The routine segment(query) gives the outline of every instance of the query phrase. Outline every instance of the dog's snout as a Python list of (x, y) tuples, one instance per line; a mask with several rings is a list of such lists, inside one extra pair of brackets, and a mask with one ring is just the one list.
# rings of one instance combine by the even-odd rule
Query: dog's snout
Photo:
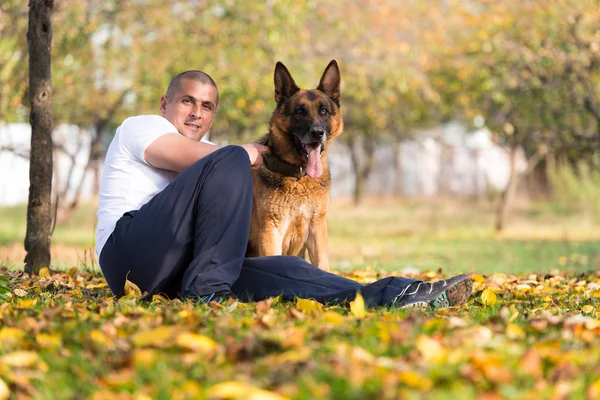
[(318, 127), (312, 127), (310, 132), (311, 132), (312, 137), (315, 139), (320, 140), (324, 137), (325, 133), (325, 129), (322, 127), (316, 126)]

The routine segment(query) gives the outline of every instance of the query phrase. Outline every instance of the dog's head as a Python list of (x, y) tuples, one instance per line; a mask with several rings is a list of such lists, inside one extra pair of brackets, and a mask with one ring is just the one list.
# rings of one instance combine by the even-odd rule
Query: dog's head
[(305, 167), (306, 174), (314, 178), (320, 177), (323, 171), (321, 159), (322, 155), (328, 148), (333, 139), (343, 131), (343, 122), (340, 110), (340, 71), (336, 61), (332, 60), (326, 68), (316, 89), (307, 90), (299, 88), (286, 67), (280, 61), (276, 64), (274, 76), (276, 108), (271, 119), (271, 140), (279, 157), (291, 164)]

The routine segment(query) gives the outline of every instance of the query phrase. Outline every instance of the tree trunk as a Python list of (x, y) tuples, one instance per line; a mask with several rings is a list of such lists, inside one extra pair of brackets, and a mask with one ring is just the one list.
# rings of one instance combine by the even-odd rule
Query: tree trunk
[(51, 223), (51, 194), (53, 165), (52, 124), (52, 104), (51, 59), (50, 55), (52, 35), (50, 16), (53, 8), (53, 0), (30, 0), (29, 7), (29, 25), (27, 36), (29, 51), (29, 86), (31, 136), (31, 149), (29, 174), (30, 184), (27, 214), (27, 229), (24, 243), (26, 252), (25, 263), (25, 270), (29, 273), (38, 273), (40, 269), (50, 265)]
[(505, 226), (509, 207), (516, 193), (517, 188), (521, 179), (529, 175), (546, 155), (545, 150), (540, 150), (529, 159), (527, 163), (526, 170), (520, 175), (516, 170), (516, 158), (518, 151), (518, 145), (511, 145), (510, 154), (510, 168), (509, 181), (507, 187), (502, 193), (499, 205), (497, 210), (496, 227), (496, 232), (501, 232)]
[[(350, 151), (351, 159), (355, 180), (355, 185), (353, 195), (353, 202), (355, 206), (359, 206), (363, 199), (365, 186), (374, 164), (375, 148), (375, 144), (368, 138), (361, 138), (364, 142), (364, 146), (356, 146), (356, 142), (351, 138), (348, 142), (348, 146)], [(361, 160), (361, 156), (358, 152), (364, 149), (364, 160)]]
[(511, 146), (510, 153), (510, 160), (509, 164), (510, 168), (509, 179), (507, 186), (502, 193), (499, 205), (498, 204), (496, 223), (496, 231), (500, 232), (504, 229), (508, 212), (508, 207), (516, 191), (517, 184), (516, 157), (518, 146)]

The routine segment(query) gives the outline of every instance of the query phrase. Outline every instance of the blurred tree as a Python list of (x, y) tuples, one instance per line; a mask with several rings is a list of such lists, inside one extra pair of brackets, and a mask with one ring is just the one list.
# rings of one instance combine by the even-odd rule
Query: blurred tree
[(53, 0), (31, 0), (29, 4), (29, 25), (27, 33), (27, 41), (29, 49), (29, 96), (31, 108), (30, 115), (30, 121), (32, 130), (31, 139), (31, 151), (29, 173), (30, 185), (27, 212), (27, 227), (24, 243), (27, 253), (25, 259), (25, 270), (29, 273), (38, 273), (42, 267), (50, 267), (51, 220), (52, 157), (52, 96), (51, 57), (52, 25), (50, 17), (53, 9)]
[[(597, 64), (599, 40), (598, 9), (594, 1), (562, 1), (492, 2), (480, 0), (466, 2), (454, 1), (445, 21), (439, 28), (447, 33), (444, 41), (438, 42), (433, 52), (435, 61), (430, 65), (429, 72), (435, 87), (443, 99), (444, 111), (451, 115), (459, 114), (469, 119), (482, 115), (498, 141), (509, 148), (511, 171), (508, 185), (502, 194), (495, 227), (499, 232), (504, 228), (509, 206), (520, 181), (538, 167), (549, 154), (580, 154), (585, 149), (591, 152), (597, 138), (598, 126), (593, 113), (599, 110), (596, 91), (598, 79)], [(522, 147), (528, 162), (523, 172), (516, 171), (516, 154)]]
[(28, 8), (26, 2), (15, 0), (5, 0), (0, 3), (0, 45), (0, 80), (2, 84), (0, 88), (0, 122), (10, 122), (25, 118), (26, 115), (20, 107), (22, 100), (26, 95), (28, 82), (27, 53), (27, 40), (26, 35), (28, 19)]
[(436, 93), (430, 89), (427, 75), (423, 73), (427, 60), (421, 37), (421, 31), (429, 24), (430, 8), (415, 0), (400, 2), (389, 0), (354, 0), (336, 4), (325, 11), (327, 17), (320, 25), (312, 43), (316, 56), (336, 58), (340, 61), (342, 72), (342, 108), (345, 124), (344, 134), (339, 139), (346, 147), (350, 155), (355, 181), (353, 199), (355, 204), (360, 203), (364, 195), (366, 182), (373, 168), (377, 146), (386, 143), (398, 150), (398, 142), (407, 138), (415, 128), (422, 127), (433, 121), (435, 113)]

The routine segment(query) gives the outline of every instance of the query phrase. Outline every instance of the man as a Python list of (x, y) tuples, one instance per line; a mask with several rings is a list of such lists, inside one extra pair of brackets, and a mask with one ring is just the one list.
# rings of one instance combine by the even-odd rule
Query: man
[(365, 286), (351, 280), (320, 270), (297, 257), (281, 256), (245, 258), (253, 199), (251, 169), (259, 167), (268, 148), (257, 144), (220, 147), (201, 141), (212, 125), (218, 105), (218, 89), (211, 77), (200, 71), (187, 71), (175, 77), (160, 100), (161, 115), (145, 115), (128, 118), (119, 126), (108, 150), (100, 185), (96, 251), (99, 256), (100, 266), (113, 293), (119, 297), (123, 295), (126, 279), (133, 281), (148, 297), (158, 292), (170, 297), (194, 298), (204, 302), (218, 301), (235, 296), (244, 301), (257, 300), (280, 295), (286, 300), (301, 297), (313, 298), (321, 302), (341, 302), (353, 299), (359, 289), (368, 305), (431, 308), (435, 309), (463, 304), (471, 294), (471, 278), (466, 275), (459, 275), (448, 280), (430, 283), (403, 278), (389, 277)]

